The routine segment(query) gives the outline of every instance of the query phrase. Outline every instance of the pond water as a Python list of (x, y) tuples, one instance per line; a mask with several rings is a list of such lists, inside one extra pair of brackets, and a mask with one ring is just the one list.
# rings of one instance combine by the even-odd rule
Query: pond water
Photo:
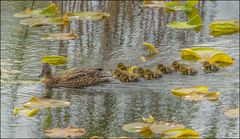
[[(239, 18), (239, 1), (201, 1), (198, 6), (204, 25), (199, 33), (192, 30), (179, 30), (167, 28), (166, 24), (172, 21), (182, 21), (186, 20), (185, 14), (181, 12), (166, 14), (164, 9), (143, 9), (140, 2), (103, 2), (99, 1), (87, 2), (77, 2), (74, 11), (103, 11), (111, 13), (111, 17), (107, 20), (93, 21), (75, 21), (70, 24), (70, 28), (80, 36), (77, 40), (63, 41), (44, 41), (39, 39), (43, 34), (51, 32), (60, 32), (60, 27), (43, 26), (30, 28), (19, 23), (19, 19), (13, 17), (12, 15), (31, 6), (31, 1), (1, 1), (1, 137), (10, 138), (31, 137), (29, 138), (42, 137), (45, 129), (60, 127), (64, 128), (68, 125), (85, 128), (86, 134), (82, 137), (99, 136), (109, 137), (118, 136), (127, 136), (136, 137), (140, 135), (125, 132), (121, 129), (124, 124), (141, 120), (141, 116), (147, 116), (151, 114), (157, 119), (165, 121), (175, 121), (199, 132), (202, 137), (215, 137), (219, 138), (234, 137), (239, 137), (239, 119), (230, 119), (223, 114), (225, 109), (239, 107), (239, 34), (236, 34), (214, 38), (209, 34), (208, 24), (215, 20)], [(177, 74), (167, 75), (160, 79), (130, 83), (115, 82), (79, 89), (72, 89), (60, 88), (52, 90), (50, 97), (56, 99), (64, 99), (72, 102), (71, 107), (41, 110), (37, 116), (29, 118), (20, 116), (13, 117), (13, 109), (34, 96), (41, 97), (46, 95), (45, 89), (38, 76), (41, 71), (40, 58), (46, 55), (61, 55), (67, 57), (68, 63), (63, 66), (53, 67), (54, 72), (76, 67), (89, 67), (102, 68), (107, 71), (111, 71), (120, 62), (144, 67), (155, 68), (158, 63), (170, 64), (174, 60), (180, 60), (180, 51), (184, 48), (191, 47), (195, 44), (202, 44), (224, 51), (237, 61), (234, 65), (224, 68), (219, 73), (205, 74), (201, 69), (196, 76), (181, 76)], [(187, 87), (197, 85), (208, 85), (211, 91), (221, 91), (219, 102), (203, 101), (197, 103), (181, 99), (171, 95), (170, 89), (177, 87)], [(146, 62), (141, 61), (140, 56), (146, 52), (141, 43), (145, 41), (152, 43), (160, 50), (160, 54), (155, 58)], [(38, 8), (45, 7), (49, 2), (37, 1), (34, 7)], [(67, 2), (64, 5), (65, 10), (72, 10), (73, 3)], [(200, 64), (188, 62), (200, 70)]]

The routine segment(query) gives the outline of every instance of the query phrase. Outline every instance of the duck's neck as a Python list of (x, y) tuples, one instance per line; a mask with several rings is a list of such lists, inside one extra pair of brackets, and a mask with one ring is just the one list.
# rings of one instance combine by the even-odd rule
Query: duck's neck
[(53, 77), (51, 73), (50, 74), (46, 74), (45, 73), (44, 78), (50, 79), (54, 78)]

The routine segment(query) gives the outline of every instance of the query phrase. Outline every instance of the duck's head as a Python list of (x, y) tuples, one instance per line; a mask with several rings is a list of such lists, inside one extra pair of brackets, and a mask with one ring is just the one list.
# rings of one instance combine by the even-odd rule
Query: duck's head
[(113, 77), (115, 78), (119, 78), (120, 77), (122, 72), (121, 73), (120, 69), (115, 69), (113, 73)]
[(126, 68), (125, 64), (121, 63), (120, 62), (117, 66), (117, 68), (119, 68), (121, 70), (126, 70)]
[(52, 77), (51, 68), (51, 66), (47, 63), (43, 63), (42, 66), (42, 73), (38, 76), (41, 77)]
[(137, 69), (137, 74), (142, 75), (144, 74), (144, 69), (140, 67), (138, 68)]
[(184, 72), (188, 70), (186, 66), (184, 65), (180, 65), (179, 70), (180, 72)]
[(129, 80), (129, 78), (127, 74), (123, 73), (122, 72), (120, 79), (122, 82), (128, 82)]
[(164, 69), (164, 65), (162, 64), (158, 64), (157, 69), (160, 70)]
[(173, 61), (172, 64), (173, 67), (179, 67), (179, 63), (177, 61)]

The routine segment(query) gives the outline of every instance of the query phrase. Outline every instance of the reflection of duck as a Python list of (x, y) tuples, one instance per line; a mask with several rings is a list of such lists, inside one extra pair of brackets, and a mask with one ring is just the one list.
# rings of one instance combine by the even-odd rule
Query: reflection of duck
[(54, 76), (52, 75), (51, 66), (47, 63), (43, 63), (42, 68), (42, 72), (40, 76), (38, 77), (44, 77), (42, 81), (44, 83), (48, 86), (51, 87), (60, 87), (75, 88), (79, 88), (87, 86), (94, 85), (104, 82), (109, 82), (108, 78), (105, 78), (108, 76), (104, 76), (102, 70), (103, 69), (82, 69), (78, 68), (71, 70), (66, 71), (61, 74)]
[(195, 69), (185, 65), (180, 65), (179, 70), (180, 74), (185, 75), (195, 75), (197, 72)]
[(207, 72), (211, 73), (216, 72), (220, 71), (219, 70), (219, 67), (214, 64), (212, 64), (208, 61), (204, 61), (202, 66), (203, 66), (204, 71)]
[(157, 67), (157, 71), (158, 70), (165, 74), (172, 73), (173, 71), (174, 70), (170, 67), (164, 66), (163, 64), (159, 64)]

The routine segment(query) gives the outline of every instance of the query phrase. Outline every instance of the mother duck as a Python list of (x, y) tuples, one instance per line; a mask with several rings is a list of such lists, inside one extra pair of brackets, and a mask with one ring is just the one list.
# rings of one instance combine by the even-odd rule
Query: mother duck
[(43, 77), (43, 79), (41, 81), (47, 85), (47, 86), (55, 88), (56, 87), (76, 88), (86, 87), (87, 86), (94, 85), (105, 82), (109, 82), (108, 76), (104, 75), (103, 74), (102, 69), (82, 69), (78, 68), (70, 70), (68, 70), (62, 73), (55, 76), (52, 75), (52, 73), (51, 66), (47, 63), (43, 63), (42, 66), (42, 72), (40, 76), (38, 77)]

